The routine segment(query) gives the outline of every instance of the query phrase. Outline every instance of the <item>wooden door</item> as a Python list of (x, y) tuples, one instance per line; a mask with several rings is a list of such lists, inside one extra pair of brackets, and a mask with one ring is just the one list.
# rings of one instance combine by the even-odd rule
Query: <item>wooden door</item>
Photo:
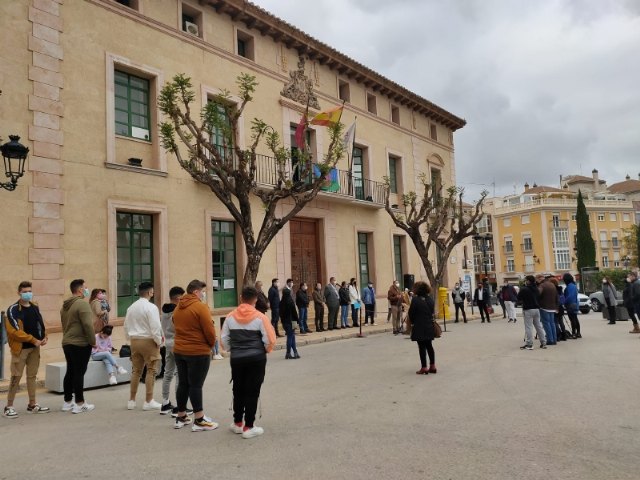
[(291, 272), (295, 291), (299, 287), (300, 283), (306, 282), (310, 290), (314, 287), (316, 282), (322, 282), (319, 258), (318, 226), (317, 221), (311, 220), (295, 219), (290, 221), (291, 257)]

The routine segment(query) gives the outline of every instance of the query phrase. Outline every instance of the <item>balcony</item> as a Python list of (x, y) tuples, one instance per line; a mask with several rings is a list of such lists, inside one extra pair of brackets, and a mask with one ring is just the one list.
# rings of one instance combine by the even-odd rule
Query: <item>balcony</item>
[(513, 264), (508, 264), (504, 266), (504, 271), (508, 273), (514, 273), (515, 271), (515, 265)]
[(513, 254), (514, 251), (513, 244), (505, 244), (502, 249), (504, 254)]
[[(377, 208), (383, 208), (385, 203), (386, 189), (386, 184), (368, 179), (355, 177), (348, 170), (332, 169), (330, 173), (325, 176), (326, 180), (320, 190), (319, 196), (341, 199), (350, 202), (356, 202), (363, 205), (371, 205)], [(278, 182), (278, 166), (277, 161), (274, 157), (256, 154), (256, 163), (255, 182), (260, 185), (275, 186)], [(289, 181), (310, 183), (320, 175), (320, 169), (314, 165), (313, 172), (309, 174), (309, 178), (301, 180), (297, 169), (290, 164), (285, 165), (284, 180)], [(233, 165), (237, 166), (238, 162), (234, 154)]]
[(621, 248), (621, 244), (618, 239), (619, 238), (613, 238), (611, 241), (611, 248), (618, 250)]
[(600, 240), (600, 248), (603, 250), (609, 249), (611, 246), (611, 244), (609, 240)]
[(524, 273), (534, 273), (535, 271), (535, 264), (533, 263), (531, 264), (524, 264), (522, 265)]
[(520, 244), (521, 250), (524, 253), (529, 253), (533, 251), (533, 246), (532, 242), (527, 242)]

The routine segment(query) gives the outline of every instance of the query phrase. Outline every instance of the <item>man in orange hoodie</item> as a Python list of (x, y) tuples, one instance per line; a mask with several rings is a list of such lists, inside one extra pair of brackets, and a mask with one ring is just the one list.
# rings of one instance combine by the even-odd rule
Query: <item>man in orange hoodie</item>
[(214, 346), (216, 341), (216, 335), (212, 317), (209, 308), (203, 300), (205, 293), (206, 284), (199, 280), (192, 280), (187, 287), (187, 293), (181, 297), (173, 315), (173, 320), (175, 329), (174, 344), (174, 354), (179, 380), (176, 395), (178, 414), (176, 418), (174, 428), (179, 429), (192, 422), (186, 412), (187, 400), (191, 401), (195, 419), (192, 426), (192, 432), (214, 430), (219, 426), (204, 414), (202, 388), (208, 372), (211, 361), (211, 350)]
[(241, 296), (241, 304), (226, 317), (221, 333), (222, 343), (230, 353), (230, 363), (232, 372), (234, 421), (230, 428), (234, 433), (241, 434), (245, 440), (264, 434), (263, 428), (254, 425), (255, 417), (261, 386), (264, 380), (267, 358), (267, 354), (272, 351), (276, 341), (275, 331), (269, 319), (255, 308), (258, 292), (254, 287), (248, 286), (243, 289)]

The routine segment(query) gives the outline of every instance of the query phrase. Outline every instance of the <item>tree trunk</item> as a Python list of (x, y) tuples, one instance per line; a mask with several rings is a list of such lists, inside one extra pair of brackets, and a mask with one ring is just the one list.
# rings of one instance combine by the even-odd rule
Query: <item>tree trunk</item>
[(244, 274), (242, 287), (247, 286), (254, 286), (259, 270), (261, 258), (261, 254), (255, 251), (251, 252), (247, 248), (247, 263)]

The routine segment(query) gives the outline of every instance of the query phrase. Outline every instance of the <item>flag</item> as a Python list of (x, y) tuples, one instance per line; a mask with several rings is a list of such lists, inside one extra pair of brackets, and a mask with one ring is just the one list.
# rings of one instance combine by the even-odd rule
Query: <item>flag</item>
[(295, 141), (299, 150), (304, 150), (305, 145), (304, 144), (304, 137), (305, 131), (307, 124), (307, 117), (303, 114), (299, 124), (298, 125), (295, 132)]
[(310, 122), (310, 124), (315, 125), (329, 126), (335, 124), (339, 122), (342, 114), (343, 109), (343, 105), (318, 113)]
[(346, 132), (343, 141), (344, 149), (350, 159), (353, 150), (353, 146), (355, 138), (356, 126), (355, 120), (354, 122), (349, 128)]
[[(333, 192), (338, 192), (340, 189), (339, 179), (338, 176), (338, 172), (336, 168), (332, 168), (324, 177), (322, 185), (320, 189), (324, 191)], [(321, 176), (321, 172), (319, 167), (315, 164), (313, 165), (314, 173), (316, 178)]]

